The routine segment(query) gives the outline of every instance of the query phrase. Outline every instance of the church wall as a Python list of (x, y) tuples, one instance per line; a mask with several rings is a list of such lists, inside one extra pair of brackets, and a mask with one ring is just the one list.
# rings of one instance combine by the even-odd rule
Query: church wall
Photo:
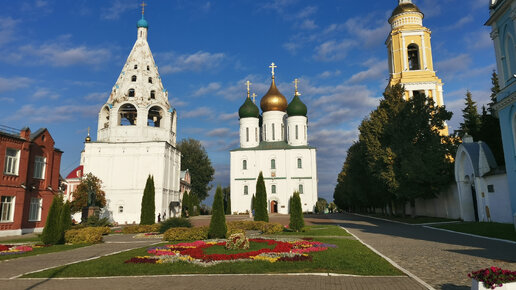
[[(430, 199), (416, 199), (416, 215), (419, 216), (442, 217), (442, 218), (457, 219), (461, 218), (459, 203), (459, 196), (457, 186), (455, 182), (453, 182), (440, 193), (436, 198)], [(405, 208), (407, 213), (411, 213), (411, 208), (410, 203), (407, 203)]]
[[(481, 183), (482, 189), (479, 209), (484, 217), (483, 221), (490, 221), (504, 223), (512, 223), (512, 213), (510, 203), (509, 193), (507, 179), (507, 174), (501, 174), (497, 175), (487, 176), (481, 179)], [(490, 219), (487, 215), (485, 206), (489, 207)], [(492, 186), (493, 191), (489, 192), (488, 185)], [(481, 196), (483, 192), (484, 197)]]

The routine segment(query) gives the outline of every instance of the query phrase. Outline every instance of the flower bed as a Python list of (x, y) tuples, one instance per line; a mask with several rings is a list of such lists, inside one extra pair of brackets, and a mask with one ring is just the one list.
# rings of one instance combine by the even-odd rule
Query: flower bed
[(39, 248), (46, 247), (43, 245), (0, 245), (0, 255), (4, 255), (21, 254), (32, 251), (35, 248)]
[(516, 271), (503, 270), (503, 269), (496, 267), (491, 267), (485, 269), (479, 270), (468, 274), (468, 277), (480, 282), (483, 282), (483, 286), (488, 289), (494, 289), (497, 287), (501, 287), (507, 283), (516, 282)]
[(199, 240), (191, 243), (182, 243), (147, 249), (152, 256), (135, 257), (124, 262), (126, 263), (149, 263), (156, 264), (180, 262), (182, 261), (202, 266), (210, 266), (224, 262), (247, 261), (251, 261), (286, 262), (311, 261), (312, 257), (307, 254), (309, 253), (327, 250), (328, 248), (337, 246), (330, 244), (326, 244), (316, 241), (297, 240), (291, 241), (282, 241), (278, 240), (257, 238), (248, 240), (252, 243), (261, 243), (272, 247), (270, 248), (264, 247), (258, 250), (237, 253), (213, 254), (208, 254), (203, 250), (215, 246), (226, 246), (226, 240), (208, 241), (203, 241)]

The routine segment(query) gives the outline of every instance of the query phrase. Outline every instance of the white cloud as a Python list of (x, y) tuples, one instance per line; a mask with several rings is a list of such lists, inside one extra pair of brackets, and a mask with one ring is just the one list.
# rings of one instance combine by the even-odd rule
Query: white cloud
[(221, 88), (221, 87), (220, 83), (214, 82), (211, 83), (204, 87), (199, 88), (196, 92), (194, 92), (193, 96), (201, 96), (210, 93), (214, 94), (213, 93)]
[(213, 116), (214, 112), (212, 108), (206, 107), (200, 107), (193, 110), (184, 112), (179, 114), (179, 117), (182, 118), (208, 118)]
[(472, 62), (471, 56), (469, 54), (463, 53), (458, 55), (442, 61), (436, 63), (435, 66), (438, 70), (447, 74), (449, 74), (461, 71), (463, 72), (467, 70)]
[(18, 77), (6, 78), (0, 77), (0, 93), (16, 90), (22, 88), (24, 88), (30, 85), (33, 81), (34, 80), (24, 77)]
[(16, 35), (15, 31), (20, 21), (14, 19), (10, 17), (4, 17), (0, 23), (0, 46), (10, 42), (15, 39)]
[(494, 45), (489, 33), (490, 29), (479, 29), (481, 30), (474, 31), (466, 34), (465, 39), (466, 43), (468, 44), (467, 47), (476, 49), (480, 49), (489, 48), (494, 49)]
[(11, 116), (7, 116), (4, 120), (18, 120), (22, 119), (27, 122), (38, 123), (52, 123), (73, 120), (77, 120), (79, 115), (86, 117), (92, 117), (98, 114), (99, 105), (72, 105), (50, 106), (37, 106), (32, 104), (28, 104), (23, 106)]
[(56, 100), (57, 99), (60, 97), (59, 94), (56, 93), (47, 88), (38, 88), (34, 94), (33, 94), (32, 98), (37, 100), (38, 99)]
[(104, 19), (111, 20), (115, 20), (120, 18), (121, 14), (129, 10), (133, 10), (137, 11), (138, 7), (138, 3), (134, 2), (135, 1), (121, 0), (114, 0), (116, 1), (112, 1), (111, 5), (107, 8), (102, 9), (103, 13), (102, 11), (101, 17)]
[[(383, 45), (386, 37), (391, 29), (390, 25), (382, 19), (383, 20), (378, 23), (372, 20), (376, 18), (376, 14), (371, 14), (365, 17), (357, 17), (349, 19), (345, 22), (344, 26), (347, 31), (352, 34), (355, 35), (364, 42), (364, 45), (370, 47), (374, 46), (374, 47)], [(369, 27), (376, 24), (377, 26), (373, 27)], [(337, 25), (334, 29), (338, 29)]]
[(0, 102), (14, 103), (15, 99), (10, 97), (0, 97)]
[(269, 1), (263, 4), (261, 4), (261, 8), (264, 9), (268, 9), (273, 10), (277, 12), (282, 12), (284, 8), (285, 8), (297, 2), (297, 0), (271, 0), (273, 1)]
[(305, 19), (300, 25), (299, 27), (302, 29), (311, 30), (318, 28), (319, 27), (315, 24), (314, 20), (309, 19)]
[(197, 72), (207, 70), (211, 70), (217, 68), (227, 56), (223, 53), (212, 53), (200, 51), (192, 54), (179, 55), (175, 55), (174, 53), (165, 54), (163, 57), (167, 63), (171, 63), (164, 66), (160, 69), (163, 74), (172, 73), (176, 73), (184, 71), (192, 71)]
[(330, 61), (336, 61), (344, 59), (348, 53), (351, 48), (357, 44), (354, 40), (345, 39), (341, 41), (331, 40), (327, 41), (321, 44), (315, 48), (315, 53), (314, 58), (317, 60), (329, 62)]
[(319, 74), (318, 77), (321, 78), (327, 78), (335, 76), (339, 76), (341, 73), (341, 71), (340, 70), (336, 70), (334, 71), (325, 71)]
[(383, 81), (387, 75), (388, 66), (386, 60), (379, 60), (375, 58), (368, 60), (365, 64), (368, 68), (367, 70), (356, 73), (348, 80), (348, 84), (349, 83), (353, 84), (358, 83), (365, 81), (371, 81), (378, 80)]
[(212, 137), (218, 137), (222, 138), (223, 137), (225, 138), (229, 137), (233, 137), (238, 136), (238, 132), (231, 130), (228, 128), (214, 128), (216, 129), (212, 129), (205, 135)]
[(235, 113), (224, 113), (220, 114), (218, 118), (220, 121), (224, 121), (237, 120), (239, 116), (238, 117), (238, 112), (233, 112)]
[(301, 19), (306, 18), (316, 13), (318, 9), (316, 6), (308, 6), (304, 8), (296, 14), (296, 17)]
[(452, 30), (460, 28), (474, 20), (474, 18), (472, 15), (468, 15), (461, 18), (455, 23), (447, 26), (446, 29), (448, 30)]
[(90, 101), (104, 101), (108, 99), (109, 95), (109, 93), (107, 92), (94, 92), (84, 96), (84, 98), (85, 100)]

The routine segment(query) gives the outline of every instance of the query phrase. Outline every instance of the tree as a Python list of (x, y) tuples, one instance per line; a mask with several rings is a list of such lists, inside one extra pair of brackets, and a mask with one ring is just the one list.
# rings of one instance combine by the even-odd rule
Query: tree
[(330, 205), (329, 203), (328, 208), (330, 213), (334, 213), (336, 211), (337, 207), (335, 203), (334, 202), (330, 202)]
[(468, 134), (473, 137), (474, 140), (478, 140), (480, 132), (481, 126), (481, 121), (476, 104), (477, 103), (473, 101), (471, 92), (468, 90), (466, 94), (465, 103), (465, 108), (462, 110), (463, 114), (463, 123), (459, 124), (463, 135)]
[(226, 187), (225, 187), (222, 189), (224, 201), (224, 209), (225, 213), (230, 214), (231, 214), (231, 201), (230, 190), (230, 186)]
[(210, 238), (226, 238), (227, 228), (225, 218), (223, 198), (222, 189), (219, 185), (216, 190), (212, 207), (212, 214), (210, 223), (209, 227), (208, 236)]
[(251, 212), (255, 211), (257, 209), (255, 208), (256, 202), (256, 196), (253, 194), (251, 201)]
[(71, 203), (71, 212), (73, 213), (78, 212), (88, 205), (88, 195), (91, 189), (95, 193), (95, 205), (101, 208), (105, 207), (106, 203), (105, 193), (102, 189), (102, 181), (91, 173), (88, 173), (82, 178), (80, 183), (72, 194), (73, 196), (73, 200)]
[(182, 203), (182, 217), (188, 217), (190, 213), (191, 203), (190, 205), (190, 200), (189, 196), (190, 196), (188, 192), (184, 192), (183, 194)]
[(185, 170), (188, 169), (191, 175), (191, 194), (196, 195), (199, 201), (203, 201), (207, 196), (212, 187), (208, 184), (213, 180), (213, 176), (215, 171), (211, 164), (211, 162), (205, 150), (200, 141), (194, 139), (188, 138), (180, 141), (177, 146), (182, 155), (181, 166), (181, 170)]
[(62, 197), (59, 195), (55, 195), (51, 204), (45, 225), (41, 237), (42, 242), (47, 245), (52, 245), (57, 244), (61, 241), (60, 225), (59, 216), (60, 218), (61, 208), (63, 204)]
[(298, 191), (295, 191), (293, 195), (290, 200), (290, 217), (289, 228), (294, 231), (298, 232), (302, 230), (304, 226), (304, 221), (302, 212), (301, 201), (300, 196)]
[(262, 172), (260, 172), (257, 180), (256, 189), (256, 195), (254, 207), (255, 211), (254, 220), (257, 221), (263, 221), (268, 222), (269, 220), (267, 208), (267, 195), (263, 176)]
[(324, 211), (328, 206), (328, 202), (323, 198), (318, 198), (318, 202), (317, 200), (315, 207), (315, 212), (321, 214), (319, 213), (324, 213)]
[(155, 190), (153, 176), (149, 175), (146, 184), (142, 198), (141, 204), (141, 208), (140, 225), (151, 225), (155, 223)]
[(62, 206), (60, 213), (59, 220), (59, 244), (64, 244), (65, 242), (65, 232), (71, 228), (72, 224), (71, 211), (69, 202), (65, 202)]

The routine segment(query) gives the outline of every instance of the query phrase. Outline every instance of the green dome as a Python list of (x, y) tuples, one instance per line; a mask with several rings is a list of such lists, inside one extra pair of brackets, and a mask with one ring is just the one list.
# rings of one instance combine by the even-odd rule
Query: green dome
[(307, 113), (307, 109), (306, 105), (302, 102), (297, 94), (296, 94), (290, 103), (287, 108), (287, 112), (288, 116), (305, 116), (306, 118)]
[(148, 28), (148, 23), (144, 18), (142, 14), (142, 18), (137, 22), (137, 27), (139, 28), (141, 27)]
[(252, 102), (250, 98), (246, 98), (246, 100), (239, 110), (239, 117), (242, 118), (250, 118), (250, 117), (254, 118), (258, 118), (259, 116), (259, 110), (257, 106)]

